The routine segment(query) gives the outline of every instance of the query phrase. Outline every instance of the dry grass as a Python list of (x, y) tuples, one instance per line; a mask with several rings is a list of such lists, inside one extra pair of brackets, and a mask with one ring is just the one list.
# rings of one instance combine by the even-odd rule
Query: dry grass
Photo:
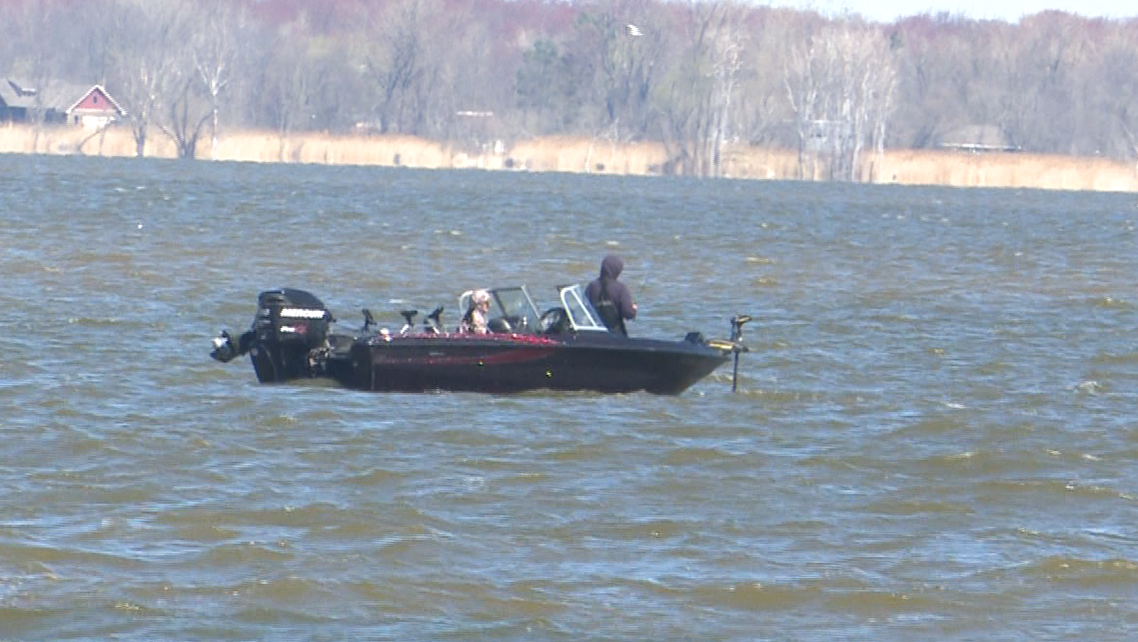
[[(598, 139), (555, 137), (517, 141), (510, 149), (474, 153), (412, 136), (337, 136), (315, 133), (295, 133), (283, 138), (276, 132), (244, 131), (220, 136), (215, 154), (208, 138), (199, 142), (197, 158), (233, 161), (398, 166), (421, 168), (468, 168), (643, 175), (659, 174), (669, 159), (662, 145), (650, 142), (620, 144)], [(859, 173), (870, 182), (912, 185), (941, 185), (961, 187), (1014, 187), (1071, 190), (1138, 192), (1138, 168), (1135, 164), (1096, 158), (1007, 153), (973, 154), (945, 151), (895, 150), (879, 158), (866, 157)], [(47, 127), (37, 131), (25, 125), (0, 125), (0, 153), (77, 154), (112, 157), (134, 157), (135, 145), (129, 129), (121, 127), (98, 133), (74, 127)], [(736, 146), (725, 149), (723, 175), (743, 179), (793, 180), (798, 176), (798, 160), (794, 150)], [(175, 158), (175, 147), (161, 132), (153, 132), (147, 141), (145, 156), (160, 158)], [(819, 178), (824, 168), (814, 167), (807, 174)]]
[(1135, 164), (1098, 158), (1008, 153), (977, 154), (942, 151), (921, 151), (899, 150), (887, 152), (877, 168), (875, 182), (906, 184), (929, 184), (971, 187), (1013, 187), (1070, 190), (1131, 192), (1138, 191), (1138, 168)]
[(548, 137), (519, 141), (506, 153), (511, 162), (505, 163), (516, 168), (534, 171), (550, 171), (641, 175), (659, 173), (659, 169), (667, 160), (667, 154), (661, 144), (651, 142), (619, 144), (604, 140), (561, 137)]

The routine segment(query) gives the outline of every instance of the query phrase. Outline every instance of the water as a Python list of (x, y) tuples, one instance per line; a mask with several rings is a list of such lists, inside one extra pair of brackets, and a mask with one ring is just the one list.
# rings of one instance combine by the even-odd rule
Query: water
[[(5, 359), (0, 371), (0, 640), (306, 639), (311, 640), (1128, 640), (1138, 625), (1138, 353), (1134, 345), (1137, 204), (1134, 195), (929, 188), (0, 156), (0, 308)], [(361, 324), (363, 306), (393, 326), (402, 307), (450, 306), (465, 288), (525, 282), (548, 302), (556, 284), (590, 279), (607, 252), (620, 252), (642, 313), (630, 332), (646, 336), (727, 335), (732, 313), (753, 314), (736, 395), (726, 367), (678, 397), (535, 393), (511, 396), (359, 393), (321, 384), (259, 386), (246, 359), (223, 366), (207, 358), (216, 331), (249, 327), (259, 290), (300, 287), (320, 295), (344, 324)]]

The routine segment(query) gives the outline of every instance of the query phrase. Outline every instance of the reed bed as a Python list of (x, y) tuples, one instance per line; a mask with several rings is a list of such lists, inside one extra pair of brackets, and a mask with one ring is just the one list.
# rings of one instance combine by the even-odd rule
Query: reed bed
[[(601, 139), (554, 137), (519, 140), (510, 145), (498, 144), (486, 149), (463, 148), (412, 136), (338, 135), (304, 132), (239, 131), (219, 136), (215, 145), (208, 136), (198, 142), (198, 159), (247, 162), (400, 166), (431, 169), (454, 168), (547, 172), (577, 172), (603, 174), (650, 175), (665, 173), (670, 158), (662, 144), (651, 142), (622, 143)], [(865, 154), (858, 170), (862, 181), (885, 184), (1054, 189), (1063, 190), (1138, 192), (1138, 164), (1105, 159), (1017, 153), (969, 153), (939, 150), (892, 150), (880, 155)], [(9, 124), (0, 126), (0, 153), (65, 154), (112, 157), (134, 157), (137, 149), (130, 129), (119, 126), (96, 132), (75, 127), (43, 127)], [(825, 164), (811, 163), (800, 173), (797, 151), (734, 144), (723, 149), (721, 175), (732, 178), (767, 180), (824, 179)], [(143, 156), (155, 158), (177, 158), (175, 145), (157, 130), (148, 136)]]

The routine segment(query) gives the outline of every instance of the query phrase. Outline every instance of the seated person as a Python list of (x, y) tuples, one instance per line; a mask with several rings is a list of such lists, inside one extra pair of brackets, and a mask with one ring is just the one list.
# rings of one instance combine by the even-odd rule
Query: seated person
[(484, 290), (477, 290), (470, 296), (470, 304), (459, 325), (458, 329), (459, 333), (474, 333), (483, 334), (488, 332), (487, 317), (491, 302), (489, 293)]

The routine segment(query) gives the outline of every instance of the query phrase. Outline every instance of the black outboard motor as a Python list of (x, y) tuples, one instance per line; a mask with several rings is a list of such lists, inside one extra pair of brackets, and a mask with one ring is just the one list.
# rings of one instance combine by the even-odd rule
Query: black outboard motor
[(317, 297), (305, 291), (287, 288), (261, 292), (258, 298), (258, 310), (253, 323), (254, 337), (250, 352), (256, 374), (260, 382), (276, 382), (311, 376), (310, 352), (325, 345), (330, 324), (334, 321), (331, 314)]
[(258, 309), (251, 329), (243, 334), (235, 346), (231, 336), (223, 331), (214, 341), (214, 349), (210, 355), (218, 361), (227, 362), (240, 355), (249, 353), (258, 379), (263, 383), (315, 376), (313, 357), (314, 351), (326, 347), (330, 325), (335, 319), (318, 298), (303, 290), (284, 288), (260, 293), (258, 300)]

